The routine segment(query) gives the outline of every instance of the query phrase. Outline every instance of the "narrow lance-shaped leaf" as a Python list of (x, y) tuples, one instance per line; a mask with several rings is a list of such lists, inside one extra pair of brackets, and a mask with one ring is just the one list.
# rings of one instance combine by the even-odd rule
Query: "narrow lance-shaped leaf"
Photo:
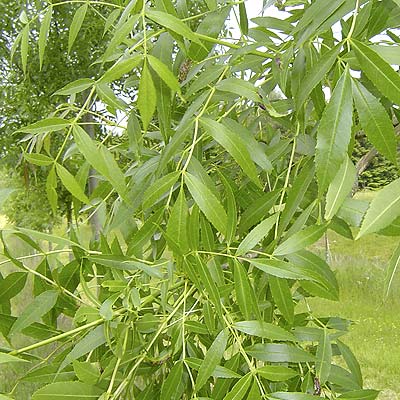
[(103, 390), (91, 385), (75, 381), (71, 381), (69, 382), (63, 382), (53, 383), (43, 387), (36, 391), (32, 396), (32, 400), (94, 400), (98, 399), (103, 392)]
[(294, 377), (298, 375), (298, 372), (294, 370), (287, 367), (282, 366), (266, 365), (266, 366), (258, 368), (256, 373), (260, 375), (264, 378), (274, 382), (280, 382), (285, 381)]
[(40, 320), (41, 317), (52, 309), (57, 301), (58, 295), (57, 291), (52, 290), (50, 291), (46, 291), (35, 297), (33, 301), (26, 307), (24, 311), (21, 315), (15, 322), (11, 328), (10, 335), (20, 332), (27, 327)]
[(362, 70), (383, 95), (396, 104), (400, 104), (400, 76), (384, 59), (368, 46), (354, 39), (351, 41), (352, 47), (361, 66)]
[(172, 367), (169, 373), (162, 386), (161, 393), (161, 398), (169, 399), (174, 400), (179, 400), (182, 395), (182, 391), (184, 390), (184, 386), (182, 382), (183, 370), (183, 362), (179, 361)]
[(316, 355), (317, 359), (316, 368), (316, 372), (322, 386), (325, 383), (329, 376), (331, 368), (332, 348), (328, 329), (325, 328), (321, 336)]
[(296, 340), (293, 334), (278, 326), (264, 321), (258, 320), (254, 320), (252, 321), (242, 321), (234, 323), (234, 328), (240, 331), (249, 335), (255, 336), (272, 340), (285, 341), (296, 341)]
[(375, 146), (378, 151), (384, 155), (387, 159), (396, 164), (397, 162), (396, 156), (397, 155), (395, 131), (391, 120), (385, 109), (378, 99), (367, 90), (362, 84), (355, 80), (353, 80), (353, 91), (355, 103), (363, 130), (364, 130), (370, 142)]
[(241, 31), (243, 35), (248, 35), (248, 17), (247, 15), (246, 6), (244, 2), (240, 2), (242, 3), (239, 3), (239, 23)]
[(278, 219), (276, 214), (268, 218), (263, 221), (250, 231), (240, 244), (235, 254), (239, 256), (246, 253), (252, 249), (258, 243), (265, 237), (266, 237)]
[(92, 79), (88, 78), (82, 78), (84, 79), (79, 79), (66, 85), (61, 89), (54, 93), (54, 95), (70, 95), (82, 92), (87, 89), (93, 86), (94, 82)]
[(224, 400), (242, 400), (245, 396), (247, 392), (251, 385), (253, 379), (253, 375), (251, 371), (244, 376), (240, 378), (240, 379), (233, 387), (224, 398)]
[(156, 107), (156, 91), (151, 74), (148, 67), (147, 62), (145, 62), (143, 67), (141, 76), (140, 80), (138, 96), (138, 108), (140, 112), (143, 124), (144, 131), (147, 131), (150, 122), (154, 114)]
[(356, 177), (356, 169), (348, 156), (346, 156), (343, 163), (329, 187), (326, 198), (325, 217), (326, 221), (332, 219), (339, 209), (348, 195), (350, 194), (354, 184)]
[(157, 180), (145, 191), (142, 204), (144, 209), (152, 207), (161, 197), (163, 195), (168, 192), (172, 190), (180, 175), (180, 171), (176, 171), (170, 173), (163, 177)]
[(372, 201), (363, 220), (360, 231), (356, 238), (357, 239), (367, 234), (377, 232), (386, 227), (396, 219), (400, 214), (400, 179), (397, 179), (379, 191)]
[[(259, 360), (264, 361), (277, 363), (292, 362), (297, 363), (302, 362), (306, 362), (315, 361), (315, 356), (293, 345), (283, 344), (277, 344), (273, 343), (263, 344), (259, 343), (246, 349), (246, 353), (254, 357)], [(287, 393), (291, 395), (293, 393)]]
[(42, 19), (39, 35), (38, 45), (39, 47), (39, 57), (40, 69), (41, 71), (43, 65), (44, 55), (48, 37), (51, 21), (53, 9), (52, 6), (50, 6), (44, 16), (43, 21)]
[(274, 300), (277, 306), (286, 320), (289, 324), (293, 324), (294, 320), (294, 307), (293, 303), (292, 296), (287, 280), (273, 276), (269, 276), (269, 286)]
[(213, 224), (218, 231), (225, 235), (226, 234), (227, 220), (227, 215), (225, 211), (220, 202), (207, 186), (202, 183), (200, 179), (188, 173), (185, 173), (185, 182), (192, 196), (196, 203), (209, 221)]
[(70, 27), (68, 41), (68, 53), (70, 53), (72, 47), (75, 41), (80, 30), (88, 9), (88, 3), (86, 3), (79, 7), (75, 13)]
[(100, 79), (99, 82), (104, 83), (108, 83), (116, 80), (120, 78), (124, 75), (132, 71), (136, 67), (140, 64), (143, 58), (142, 55), (135, 54), (128, 57), (119, 59), (112, 67), (108, 69)]
[(195, 386), (197, 390), (201, 389), (206, 383), (208, 379), (212, 374), (219, 363), (225, 351), (226, 345), (227, 345), (228, 335), (224, 328), (218, 335), (208, 350), (200, 367), (197, 377)]
[(331, 100), (325, 109), (317, 132), (316, 161), (316, 169), (319, 187), (319, 194), (322, 195), (335, 176), (342, 163), (345, 158), (351, 136), (352, 116), (353, 112), (352, 103), (352, 93), (350, 75), (347, 67), (336, 86), (333, 92)]
[(30, 29), (29, 31), (30, 26), (28, 22), (24, 27), (21, 32), (21, 61), (22, 65), (23, 73), (26, 74), (28, 58), (29, 44), (29, 35)]
[(161, 61), (157, 58), (151, 55), (147, 55), (147, 59), (150, 65), (156, 72), (159, 77), (168, 85), (170, 89), (180, 94), (181, 90), (179, 83), (176, 77), (167, 66)]
[(240, 136), (223, 125), (209, 118), (203, 117), (200, 121), (210, 136), (211, 136), (232, 155), (235, 160), (254, 183), (260, 186), (256, 168), (251, 158), (244, 141)]
[(386, 268), (384, 287), (384, 298), (386, 299), (389, 295), (392, 284), (396, 273), (400, 266), (400, 244), (395, 250)]
[(10, 274), (4, 279), (0, 280), (0, 303), (6, 302), (17, 295), (25, 286), (27, 278), (27, 273), (23, 272), (15, 272)]
[(363, 380), (360, 365), (355, 356), (349, 347), (345, 344), (339, 340), (337, 340), (337, 344), (340, 352), (353, 376), (356, 380), (360, 387), (363, 387)]
[(86, 204), (89, 203), (89, 200), (80, 186), (73, 175), (65, 168), (61, 164), (56, 164), (57, 173), (66, 189), (75, 197), (79, 200)]

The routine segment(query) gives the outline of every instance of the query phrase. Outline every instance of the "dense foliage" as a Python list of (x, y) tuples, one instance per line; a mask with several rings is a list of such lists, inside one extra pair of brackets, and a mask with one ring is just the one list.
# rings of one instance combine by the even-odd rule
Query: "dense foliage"
[[(274, 1), (264, 1), (266, 14), (248, 21), (246, 10), (250, 2), (164, 0), (66, 1), (58, 3), (44, 2), (42, 10), (32, 1), (21, 17), (22, 28), (14, 44), (15, 55), (28, 77), (32, 53), (37, 55), (44, 75), (52, 34), (64, 7), (74, 12), (63, 33), (69, 36), (67, 48), (60, 48), (60, 56), (78, 60), (90, 55), (90, 68), (68, 76), (70, 81), (54, 94), (66, 100), (42, 119), (18, 130), (24, 137), (24, 159), (42, 172), (51, 208), (56, 211), (61, 186), (71, 194), (76, 221), (64, 237), (22, 228), (2, 232), (5, 257), (19, 269), (0, 280), (0, 331), (9, 340), (22, 333), (35, 339), (33, 343), (21, 348), (1, 349), (0, 363), (30, 362), (31, 368), (3, 398), (13, 398), (16, 388), (26, 380), (40, 384), (32, 399), (259, 399), (376, 399), (377, 391), (364, 389), (358, 361), (341, 339), (352, 322), (336, 317), (315, 317), (306, 300), (312, 296), (338, 300), (338, 283), (328, 264), (309, 250), (330, 228), (348, 238), (376, 232), (399, 235), (400, 180), (385, 186), (371, 203), (350, 198), (357, 171), (350, 158), (359, 126), (380, 155), (397, 165), (394, 111), (400, 103), (400, 76), (391, 66), (398, 64), (400, 13), (400, 1), (350, 0), (291, 0), (275, 2), (278, 8), (287, 12), (276, 18), (267, 15)], [(28, 276), (33, 278), (33, 300), (20, 315), (12, 315), (10, 302), (25, 286)], [(30, 256), (15, 257), (7, 243), (15, 235), (42, 256), (35, 268), (28, 263)], [(93, 12), (103, 24), (104, 36), (83, 28)], [(99, 218), (91, 240), (87, 240), (83, 226), (95, 213)], [(386, 291), (390, 286), (400, 255), (397, 249), (389, 265)], [(102, 51), (77, 54), (73, 52), (82, 41)], [(239, 32), (231, 33), (227, 19), (238, 20)], [(45, 356), (34, 351), (48, 344)], [(90, 189), (90, 183), (95, 175), (97, 184)], [(48, 241), (56, 247), (46, 252)], [(87, 129), (95, 123), (96, 132)]]

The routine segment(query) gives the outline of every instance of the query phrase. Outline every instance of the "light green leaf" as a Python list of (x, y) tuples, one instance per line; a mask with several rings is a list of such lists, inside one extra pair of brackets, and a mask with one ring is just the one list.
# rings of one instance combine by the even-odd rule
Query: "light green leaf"
[(332, 348), (328, 329), (325, 328), (321, 336), (318, 347), (316, 355), (317, 360), (316, 365), (316, 374), (320, 381), (321, 385), (325, 384), (329, 376), (331, 368), (332, 352)]
[(290, 237), (278, 246), (274, 252), (274, 255), (285, 255), (296, 252), (305, 248), (316, 242), (325, 232), (327, 228), (326, 224), (321, 225), (316, 225), (310, 226), (296, 233)]
[(215, 87), (219, 90), (235, 94), (241, 97), (244, 97), (257, 103), (261, 101), (261, 97), (258, 94), (254, 85), (247, 81), (237, 78), (226, 78), (218, 83)]
[(69, 126), (71, 123), (67, 120), (60, 118), (54, 117), (52, 118), (48, 118), (34, 123), (18, 130), (21, 132), (25, 132), (35, 134), (57, 131), (61, 130)]
[(10, 274), (5, 278), (0, 280), (0, 304), (4, 303), (8, 301), (22, 291), (25, 285), (27, 278), (27, 272), (14, 272)]
[(395, 275), (400, 266), (400, 244), (395, 250), (392, 255), (387, 266), (385, 275), (384, 290), (384, 298), (387, 299), (389, 295), (389, 294), (393, 281)]
[[(240, 375), (228, 368), (218, 365), (217, 365), (212, 375), (214, 378), (218, 378), (227, 379), (233, 378), (237, 379), (242, 377)], [(195, 370), (199, 370), (203, 361), (203, 360), (196, 358), (186, 358), (185, 361), (190, 367), (191, 368)], [(205, 330), (205, 334), (208, 334), (208, 331), (206, 327)], [(186, 321), (186, 325), (187, 327), (187, 323)]]
[(234, 323), (234, 328), (240, 331), (249, 335), (255, 336), (272, 340), (283, 341), (296, 341), (294, 335), (282, 328), (276, 325), (259, 320), (255, 320), (251, 321), (242, 321)]
[(260, 314), (256, 297), (252, 286), (250, 282), (248, 274), (243, 265), (236, 261), (234, 263), (234, 284), (236, 297), (236, 301), (242, 314), (245, 319), (250, 319), (254, 317), (260, 318)]
[(292, 378), (300, 374), (293, 369), (282, 366), (266, 365), (268, 366), (261, 367), (257, 369), (257, 374), (261, 375), (264, 378), (270, 381), (275, 382), (283, 382)]
[(54, 160), (47, 156), (43, 154), (37, 153), (24, 153), (24, 157), (29, 163), (40, 166), (48, 166), (52, 164), (53, 164)]
[(17, 362), (27, 362), (27, 361), (11, 355), (9, 354), (4, 353), (0, 352), (0, 364), (10, 363)]
[(356, 238), (356, 240), (367, 234), (376, 232), (386, 227), (398, 217), (400, 216), (400, 179), (398, 179), (381, 189), (373, 199), (363, 220), (360, 231)]
[(154, 114), (156, 107), (156, 91), (151, 74), (149, 70), (146, 62), (145, 61), (142, 71), (139, 87), (138, 100), (138, 108), (140, 112), (142, 118), (144, 130), (147, 131), (150, 122)]
[(293, 392), (275, 392), (270, 395), (270, 399), (273, 400), (315, 400), (316, 397), (313, 395), (303, 393)]
[(2, 206), (12, 194), (16, 192), (17, 189), (9, 188), (1, 188), (0, 191), (0, 210)]
[(182, 394), (184, 389), (184, 386), (182, 381), (183, 373), (183, 361), (178, 361), (171, 369), (167, 377), (164, 381), (162, 385), (161, 394), (161, 398), (166, 399), (177, 400), (181, 399)]
[(66, 96), (74, 94), (79, 93), (93, 86), (94, 82), (92, 79), (88, 78), (82, 78), (84, 79), (79, 79), (66, 85), (61, 89), (55, 92), (54, 95), (66, 95)]
[(242, 400), (246, 394), (251, 385), (253, 378), (253, 376), (252, 372), (248, 373), (242, 377), (240, 379), (233, 387), (224, 398), (224, 400)]
[(98, 380), (100, 376), (100, 372), (98, 368), (95, 364), (88, 362), (80, 362), (75, 360), (73, 363), (73, 368), (76, 375), (81, 382), (88, 384), (95, 384)]
[(242, 3), (239, 3), (239, 24), (241, 32), (244, 35), (248, 35), (248, 18), (246, 8), (246, 6), (244, 2), (240, 2)]
[(338, 400), (375, 400), (378, 396), (380, 392), (375, 390), (367, 389), (365, 390), (360, 390), (347, 392), (338, 397)]
[(85, 248), (78, 243), (70, 240), (56, 235), (52, 235), (37, 231), (25, 228), (18, 228), (18, 230), (37, 240), (41, 240), (46, 242), (55, 243), (61, 246), (76, 246), (80, 247), (83, 249)]
[(341, 42), (332, 49), (324, 54), (308, 71), (304, 78), (300, 81), (300, 85), (298, 90), (295, 94), (295, 99), (296, 109), (299, 111), (304, 103), (307, 99), (311, 93), (314, 88), (323, 80), (326, 75), (330, 70), (335, 62), (340, 52), (342, 46)]
[(54, 290), (50, 290), (42, 293), (33, 299), (33, 300), (24, 310), (22, 314), (18, 318), (13, 325), (10, 331), (10, 335), (20, 332), (27, 327), (40, 320), (42, 316), (49, 312), (55, 305), (58, 297), (58, 292)]
[(207, 186), (202, 183), (200, 179), (188, 173), (185, 173), (185, 182), (187, 187), (193, 198), (196, 203), (207, 218), (215, 227), (218, 231), (225, 235), (226, 235), (227, 221), (227, 215), (225, 211), (220, 202)]
[(293, 363), (308, 362), (315, 361), (315, 356), (299, 348), (292, 345), (282, 344), (271, 344), (257, 344), (246, 349), (246, 353), (252, 356), (261, 361), (281, 363), (286, 362), (295, 362)]
[(171, 90), (176, 92), (180, 94), (181, 90), (180, 85), (175, 75), (171, 71), (166, 64), (165, 64), (157, 58), (151, 55), (147, 55), (147, 59), (150, 65), (161, 79), (166, 83)]
[(79, 200), (88, 205), (89, 200), (85, 194), (81, 187), (72, 174), (65, 168), (60, 164), (57, 163), (56, 166), (57, 173), (66, 189), (75, 197)]
[(338, 82), (334, 90), (331, 98), (323, 113), (317, 133), (316, 160), (315, 158), (319, 189), (319, 195), (323, 194), (328, 186), (332, 181), (345, 158), (351, 136), (352, 118), (353, 111), (351, 82), (348, 67)]
[(121, 98), (117, 97), (112, 89), (105, 83), (99, 83), (97, 84), (96, 85), (96, 91), (100, 99), (105, 103), (114, 109), (114, 108), (118, 110), (124, 110), (128, 106), (127, 105)]
[(51, 21), (53, 9), (51, 5), (47, 10), (41, 23), (38, 42), (39, 50), (39, 57), (40, 69), (41, 71), (43, 65), (44, 55), (48, 37)]
[(385, 109), (378, 99), (373, 95), (360, 83), (353, 79), (353, 89), (354, 99), (361, 125), (369, 140), (382, 155), (395, 164), (397, 164), (397, 141), (395, 135), (395, 131), (391, 120)]
[(229, 244), (234, 240), (236, 234), (237, 226), (237, 207), (235, 198), (232, 187), (224, 175), (220, 174), (221, 180), (224, 184), (226, 196), (227, 220), (227, 235), (226, 239)]
[(22, 30), (21, 33), (21, 61), (22, 65), (23, 73), (26, 74), (28, 57), (29, 45), (29, 36), (30, 30), (29, 32), (30, 25), (26, 24)]
[(86, 15), (88, 8), (88, 3), (84, 4), (78, 8), (74, 15), (69, 31), (68, 44), (68, 53), (70, 53), (72, 47), (76, 39)]
[(294, 306), (292, 296), (287, 280), (273, 276), (269, 276), (269, 286), (274, 300), (277, 306), (286, 320), (289, 324), (293, 324), (294, 320)]
[(188, 237), (187, 223), (188, 217), (188, 207), (183, 188), (181, 188), (180, 192), (176, 201), (174, 205), (171, 210), (171, 214), (168, 223), (166, 232), (168, 236), (169, 240), (173, 241), (175, 246), (184, 254), (189, 250)]
[(209, 118), (203, 117), (200, 122), (204, 127), (209, 135), (213, 137), (219, 144), (227, 150), (243, 170), (253, 182), (260, 186), (260, 180), (259, 182), (257, 171), (248, 151), (246, 144), (240, 136), (223, 125)]
[(81, 357), (97, 348), (107, 342), (104, 332), (104, 324), (98, 326), (92, 330), (82, 339), (75, 345), (73, 349), (69, 352), (60, 366), (59, 371), (63, 370), (67, 365), (71, 363), (75, 360)]
[(328, 220), (332, 219), (342, 205), (347, 196), (351, 193), (356, 177), (356, 169), (348, 156), (346, 156), (343, 163), (332, 182), (329, 186), (328, 191), (326, 196), (325, 219)]
[(262, 239), (266, 237), (272, 228), (275, 224), (277, 220), (278, 215), (276, 214), (271, 216), (260, 223), (248, 233), (246, 237), (242, 241), (237, 249), (236, 254), (238, 256), (245, 254), (256, 246)]
[(225, 351), (228, 339), (228, 335), (226, 330), (222, 330), (218, 335), (208, 350), (200, 367), (198, 373), (195, 385), (196, 391), (200, 390), (205, 384), (214, 371), (216, 367), (219, 363)]
[(352, 39), (351, 43), (352, 47), (361, 66), (362, 70), (383, 95), (396, 104), (400, 104), (400, 75), (396, 72), (393, 69), (384, 59), (368, 46), (356, 40)]
[(31, 400), (89, 400), (89, 399), (93, 400), (98, 399), (103, 392), (104, 391), (94, 386), (88, 385), (84, 383), (73, 381), (69, 382), (65, 382), (53, 383), (41, 388), (34, 393)]
[(170, 192), (172, 190), (180, 175), (180, 171), (174, 171), (162, 177), (157, 180), (145, 191), (143, 199), (143, 209), (149, 208), (153, 206), (161, 197), (163, 195)]
[(110, 68), (105, 72), (98, 82), (101, 83), (109, 83), (119, 79), (124, 75), (129, 73), (140, 64), (143, 58), (141, 54), (134, 54), (127, 57), (121, 58)]
[(176, 17), (170, 14), (161, 11), (147, 10), (145, 15), (150, 19), (162, 26), (180, 35), (184, 38), (188, 39), (201, 45), (201, 41), (197, 37), (195, 33), (182, 21)]

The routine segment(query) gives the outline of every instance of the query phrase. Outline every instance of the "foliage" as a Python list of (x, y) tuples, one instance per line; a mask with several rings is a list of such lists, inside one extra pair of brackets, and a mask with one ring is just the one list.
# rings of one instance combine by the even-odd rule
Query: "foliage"
[[(244, 3), (207, 0), (200, 10), (197, 2), (132, 0), (128, 2), (72, 1), (47, 5), (39, 14), (26, 10), (21, 32), (16, 41), (23, 71), (29, 71), (29, 42), (39, 42), (39, 64), (43, 63), (51, 16), (58, 7), (73, 7), (74, 13), (68, 31), (68, 53), (74, 49), (88, 13), (95, 12), (104, 19), (104, 50), (93, 65), (92, 75), (73, 76), (57, 93), (71, 99), (49, 116), (18, 130), (29, 135), (26, 160), (46, 170), (46, 189), (52, 209), (57, 209), (58, 187), (63, 187), (73, 195), (74, 212), (86, 218), (99, 211), (103, 214), (100, 240), (84, 241), (79, 224), (62, 237), (22, 228), (3, 233), (4, 255), (20, 269), (0, 280), (3, 312), (0, 327), (6, 339), (19, 331), (38, 340), (33, 344), (0, 354), (0, 362), (30, 361), (32, 368), (27, 377), (43, 384), (31, 398), (163, 399), (313, 399), (317, 396), (345, 399), (375, 399), (378, 392), (364, 389), (356, 357), (340, 340), (351, 322), (340, 318), (317, 318), (311, 311), (299, 312), (297, 305), (314, 296), (337, 301), (339, 288), (334, 274), (324, 260), (306, 249), (324, 235), (328, 228), (352, 238), (352, 226), (361, 226), (358, 237), (379, 231), (398, 235), (396, 218), (400, 216), (399, 180), (390, 183), (370, 203), (349, 198), (356, 173), (349, 156), (354, 138), (353, 120), (358, 119), (369, 141), (389, 160), (395, 161), (395, 133), (387, 111), (400, 104), (400, 76), (392, 69), (400, 40), (392, 30), (400, 25), (400, 5), (393, 2), (326, 0), (278, 2), (289, 14), (281, 19), (259, 16), (250, 28)], [(26, 257), (15, 258), (7, 245), (8, 235), (17, 235), (43, 256), (35, 270), (25, 264)], [(34, 274), (34, 300), (20, 316), (11, 316), (9, 302), (23, 288), (27, 274)], [(231, 39), (225, 27), (230, 12), (236, 12), (240, 27), (240, 39)], [(31, 144), (40, 137), (52, 138), (59, 131), (63, 141), (55, 148), (36, 148)], [(33, 350), (55, 342), (60, 345), (43, 360), (37, 360)], [(102, 133), (96, 140), (84, 129), (91, 114)], [(87, 190), (90, 167), (101, 180), (93, 193)], [(371, 39), (386, 31), (391, 46), (371, 45)], [(71, 318), (71, 330), (62, 331), (57, 324), (60, 313)], [(390, 262), (387, 291), (398, 264), (398, 250)], [(97, 102), (107, 105), (107, 115), (94, 111)], [(48, 253), (41, 249), (45, 241), (58, 246)], [(341, 38), (332, 31), (340, 20)], [(331, 89), (330, 101), (325, 100), (323, 88)], [(276, 99), (279, 89), (285, 97)], [(360, 79), (352, 72), (361, 70)]]

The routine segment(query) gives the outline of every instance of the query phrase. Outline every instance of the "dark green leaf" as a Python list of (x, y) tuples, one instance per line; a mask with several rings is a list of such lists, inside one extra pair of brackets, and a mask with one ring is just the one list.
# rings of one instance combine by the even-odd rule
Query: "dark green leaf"
[(301, 349), (291, 345), (283, 344), (257, 344), (246, 349), (246, 352), (250, 355), (261, 361), (281, 363), (286, 362), (294, 362), (294, 363), (315, 361), (315, 357), (311, 354)]
[(294, 320), (294, 306), (291, 292), (287, 280), (273, 276), (269, 276), (269, 286), (274, 300), (277, 306), (288, 323), (293, 324)]
[(295, 337), (290, 333), (284, 329), (276, 325), (275, 325), (262, 321), (253, 320), (255, 321), (246, 321), (236, 322), (234, 325), (235, 329), (239, 330), (239, 331), (250, 335), (268, 339), (272, 340), (285, 341), (296, 341)]
[(298, 375), (298, 372), (292, 369), (282, 366), (266, 365), (268, 366), (261, 367), (257, 369), (257, 374), (261, 375), (264, 378), (270, 381), (275, 382), (285, 381), (290, 379)]
[(75, 382), (65, 382), (53, 383), (46, 386), (36, 391), (32, 396), (32, 400), (74, 400), (72, 399), (81, 400), (87, 400), (91, 399), (94, 400), (99, 398), (103, 391), (97, 387), (74, 381)]
[(143, 199), (143, 207), (144, 209), (152, 207), (164, 194), (168, 193), (172, 190), (180, 175), (180, 171), (177, 171), (170, 173), (163, 177), (157, 180), (145, 191)]
[(251, 372), (250, 372), (245, 375), (246, 376), (241, 377), (239, 381), (235, 384), (228, 394), (224, 397), (224, 400), (242, 400), (245, 396), (247, 392), (251, 385), (252, 379), (253, 381), (253, 376)]
[(147, 65), (147, 62), (145, 62), (143, 67), (141, 76), (140, 80), (138, 96), (137, 103), (142, 119), (144, 129), (146, 132), (151, 121), (155, 111), (156, 107), (156, 91), (151, 74)]
[(316, 366), (316, 373), (322, 386), (326, 381), (328, 379), (331, 368), (332, 352), (332, 348), (328, 330), (325, 328), (321, 336), (318, 347), (316, 355), (317, 359)]

